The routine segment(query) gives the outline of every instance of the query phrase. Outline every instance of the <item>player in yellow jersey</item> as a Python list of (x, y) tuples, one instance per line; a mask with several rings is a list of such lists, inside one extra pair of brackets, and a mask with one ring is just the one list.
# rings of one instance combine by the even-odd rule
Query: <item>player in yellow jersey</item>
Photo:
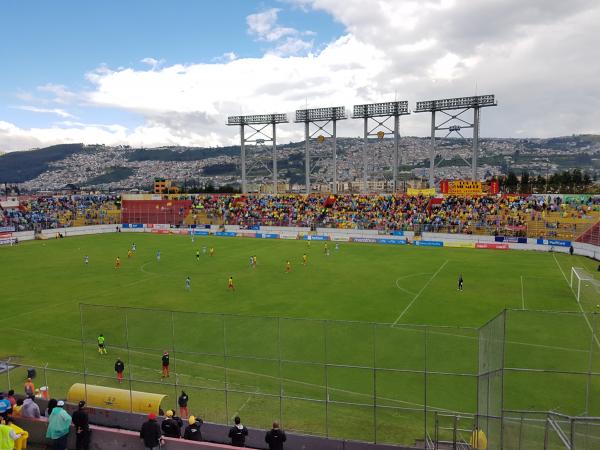
[(231, 275), (228, 280), (228, 290), (236, 291), (235, 290), (233, 279), (233, 278)]
[(286, 263), (285, 272), (287, 273), (291, 272), (291, 262), (288, 260)]
[(303, 254), (303, 265), (305, 266), (307, 265), (307, 261), (308, 259), (307, 254)]
[(119, 257), (116, 257), (115, 264), (115, 269), (120, 269), (121, 265), (121, 262)]
[(133, 254), (132, 250), (128, 250), (127, 257), (130, 258), (131, 258)]
[(213, 257), (212, 256), (214, 255), (214, 248), (212, 247), (210, 247), (209, 252), (209, 256)]
[(255, 254), (252, 258), (253, 260), (253, 267), (256, 268), (257, 264), (257, 258)]

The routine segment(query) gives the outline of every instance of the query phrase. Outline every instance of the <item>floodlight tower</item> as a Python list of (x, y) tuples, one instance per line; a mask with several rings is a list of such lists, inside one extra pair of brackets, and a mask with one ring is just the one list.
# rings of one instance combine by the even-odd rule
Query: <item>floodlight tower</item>
[[(397, 186), (398, 171), (399, 159), (399, 137), (400, 139), (399, 122), (400, 116), (410, 114), (407, 101), (394, 101), (394, 102), (354, 105), (352, 119), (364, 119), (364, 130), (363, 153), (362, 157), (363, 163), (363, 193), (367, 192), (368, 174), (368, 159), (367, 148), (369, 136), (375, 136), (380, 139), (390, 134), (394, 136), (393, 165), (393, 188), (395, 193)], [(386, 124), (387, 120), (394, 118), (393, 130)], [(374, 121), (374, 126), (369, 129), (369, 120)]]
[[(271, 173), (273, 181), (273, 193), (277, 195), (278, 187), (278, 177), (276, 147), (276, 125), (282, 123), (288, 123), (288, 119), (286, 114), (266, 114), (262, 115), (229, 116), (227, 126), (240, 126), (242, 191), (243, 194), (247, 193), (247, 164), (246, 143), (253, 143), (257, 148), (267, 142), (272, 142), (272, 163), (270, 168), (268, 164), (263, 164), (264, 168)], [(245, 127), (249, 127), (252, 131), (247, 138), (245, 135)], [(271, 126), (271, 133), (269, 134), (268, 126)], [(259, 163), (263, 162), (257, 157)]]
[[(494, 95), (482, 95), (478, 96), (422, 101), (417, 102), (414, 112), (418, 113), (423, 112), (431, 112), (431, 138), (429, 178), (429, 187), (435, 187), (435, 177), (434, 177), (436, 153), (435, 148), (435, 142), (436, 132), (442, 130), (447, 131), (446, 137), (450, 136), (454, 133), (465, 139), (461, 133), (461, 129), (469, 128), (473, 128), (472, 158), (472, 162), (464, 161), (472, 168), (472, 179), (477, 181), (478, 177), (477, 170), (479, 147), (480, 107), (497, 106)], [(472, 123), (460, 117), (472, 108), (474, 114)], [(439, 125), (436, 121), (436, 112), (444, 113), (443, 120)], [(446, 111), (458, 111), (457, 113), (450, 113)]]
[[(310, 179), (311, 171), (310, 139), (322, 131), (317, 137), (318, 142), (323, 143), (326, 135), (333, 138), (332, 168), (332, 190), (334, 194), (337, 193), (337, 121), (347, 119), (344, 106), (338, 107), (332, 107), (309, 109), (297, 110), (295, 123), (305, 123), (305, 175), (306, 193), (310, 195), (311, 189), (311, 183)], [(310, 128), (311, 124), (316, 128), (312, 134)], [(326, 128), (331, 124), (331, 132)], [(321, 156), (319, 162), (326, 158)]]

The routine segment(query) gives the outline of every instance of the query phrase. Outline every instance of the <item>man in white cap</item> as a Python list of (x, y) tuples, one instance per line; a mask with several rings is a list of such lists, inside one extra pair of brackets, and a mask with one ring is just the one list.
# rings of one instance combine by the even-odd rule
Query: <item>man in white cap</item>
[(48, 420), (48, 427), (46, 437), (53, 441), (54, 450), (66, 450), (68, 437), (72, 420), (70, 415), (64, 410), (65, 401), (59, 400), (56, 407), (52, 411)]

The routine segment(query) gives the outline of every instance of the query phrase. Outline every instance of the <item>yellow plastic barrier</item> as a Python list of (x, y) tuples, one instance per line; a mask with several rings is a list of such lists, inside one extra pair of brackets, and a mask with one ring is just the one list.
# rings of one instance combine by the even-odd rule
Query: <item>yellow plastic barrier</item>
[(88, 406), (123, 411), (130, 411), (138, 413), (148, 413), (152, 412), (158, 415), (161, 402), (167, 395), (120, 389), (86, 384), (76, 383), (71, 386), (67, 394), (67, 398), (68, 402), (77, 403), (84, 398)]

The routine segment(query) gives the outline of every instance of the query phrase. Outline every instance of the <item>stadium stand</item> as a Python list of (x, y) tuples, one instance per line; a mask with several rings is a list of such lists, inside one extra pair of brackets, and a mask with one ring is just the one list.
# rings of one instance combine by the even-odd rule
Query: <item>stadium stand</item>
[(92, 225), (125, 223), (168, 224), (178, 227), (204, 224), (223, 225), (236, 225), (246, 228), (261, 226), (293, 226), (391, 231), (395, 230), (562, 239), (588, 239), (594, 224), (600, 220), (600, 197), (590, 197), (586, 200), (565, 201), (559, 196), (519, 196), (515, 195), (462, 197), (454, 196), (437, 197), (397, 195), (357, 195), (347, 194), (335, 196), (314, 194), (308, 195), (282, 194), (278, 195), (189, 195), (160, 200), (122, 200), (117, 196), (96, 195), (80, 196), (39, 197), (20, 200), (17, 207), (5, 207), (0, 212), (0, 227), (13, 227), (18, 231)]

